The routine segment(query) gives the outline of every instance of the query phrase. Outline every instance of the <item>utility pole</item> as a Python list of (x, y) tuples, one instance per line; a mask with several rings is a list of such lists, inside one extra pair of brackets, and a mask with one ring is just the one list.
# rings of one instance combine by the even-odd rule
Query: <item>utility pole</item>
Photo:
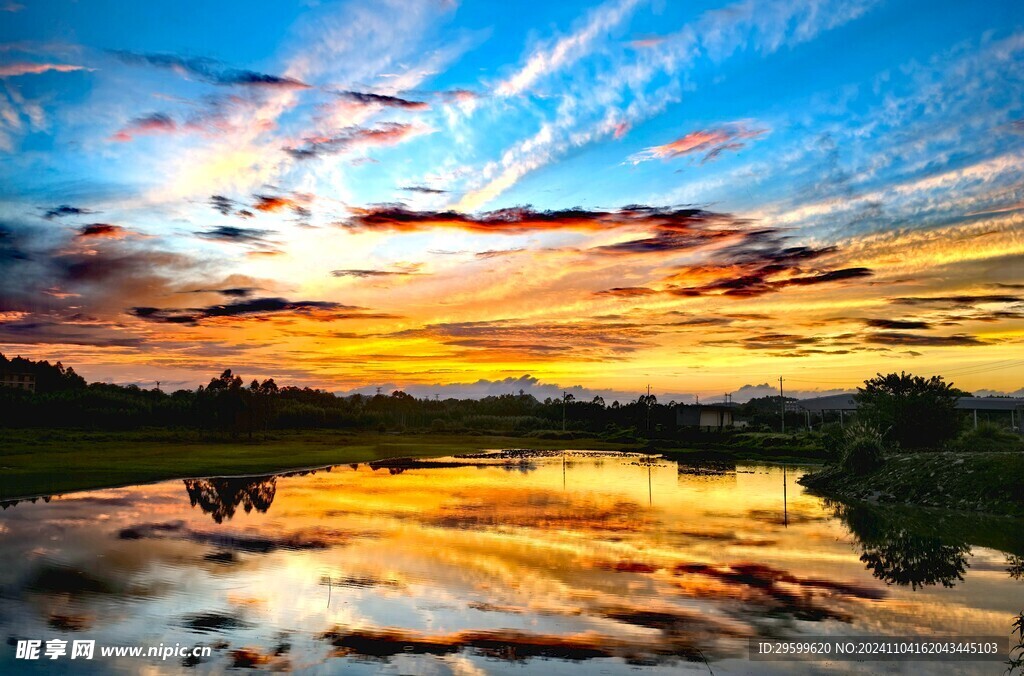
[(562, 431), (564, 432), (566, 428), (566, 396), (567, 392), (563, 391), (562, 401), (563, 403), (563, 410)]
[(781, 407), (781, 432), (785, 434), (785, 401), (783, 389), (783, 379), (780, 375), (779, 382), (780, 395)]
[(646, 411), (646, 429), (649, 434), (650, 431), (650, 411), (651, 405), (650, 396), (650, 385), (648, 384), (647, 388)]
[(161, 382), (161, 381), (156, 381), (156, 389), (158, 392), (162, 390), (160, 388)]

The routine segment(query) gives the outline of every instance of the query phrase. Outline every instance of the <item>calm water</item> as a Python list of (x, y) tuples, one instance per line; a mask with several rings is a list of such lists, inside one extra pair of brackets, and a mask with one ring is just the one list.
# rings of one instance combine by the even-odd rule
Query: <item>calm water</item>
[[(0, 516), (0, 629), (7, 641), (0, 654), (0, 674), (52, 667), (77, 672), (216, 673), (243, 666), (312, 673), (477, 674), (709, 673), (755, 673), (1002, 673), (1001, 664), (875, 663), (752, 663), (746, 660), (747, 638), (813, 635), (1008, 635), (1011, 619), (1024, 605), (1022, 522), (844, 507), (804, 493), (795, 480), (802, 472), (758, 465), (686, 467), (663, 460), (573, 452), (562, 455), (448, 459), (436, 466), (384, 467), (345, 465), (303, 474), (235, 479), (179, 480), (6, 505)], [(140, 658), (51, 663), (13, 661), (17, 638), (95, 639), (98, 645), (208, 645), (214, 655), (196, 664)]]

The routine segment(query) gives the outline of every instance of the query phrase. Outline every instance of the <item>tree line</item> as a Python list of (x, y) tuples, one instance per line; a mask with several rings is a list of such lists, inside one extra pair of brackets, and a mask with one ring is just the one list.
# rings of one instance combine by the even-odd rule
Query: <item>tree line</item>
[(279, 385), (274, 379), (248, 381), (229, 368), (200, 387), (166, 392), (157, 388), (145, 389), (133, 384), (90, 383), (59, 362), (33, 361), (18, 357), (9, 360), (0, 353), (0, 370), (35, 375), (36, 392), (0, 387), (0, 425), (10, 427), (53, 427), (122, 430), (149, 427), (173, 427), (202, 429), (237, 437), (255, 437), (276, 429), (328, 428), (387, 431), (480, 432), (523, 433), (543, 431), (553, 436), (585, 433), (627, 437), (664, 435), (675, 429), (675, 402), (659, 403), (654, 395), (639, 395), (634, 401), (606, 403), (600, 396), (585, 401), (574, 398), (572, 394), (543, 400), (522, 391), (474, 399), (420, 399), (399, 390), (387, 394), (338, 396), (323, 389)]

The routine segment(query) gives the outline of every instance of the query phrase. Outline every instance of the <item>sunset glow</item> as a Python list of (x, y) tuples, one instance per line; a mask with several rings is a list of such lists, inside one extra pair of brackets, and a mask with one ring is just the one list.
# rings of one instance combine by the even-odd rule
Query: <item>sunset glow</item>
[(940, 374), (967, 391), (1007, 393), (1024, 390), (1024, 13), (1019, 2), (962, 3), (855, 0), (667, 3), (621, 0), (600, 3), (349, 2), (301, 3), (177, 3), (172, 18), (157, 6), (55, 1), (11, 5), (0, 22), (0, 353), (72, 364), (86, 379), (190, 389), (223, 371), (343, 392), (403, 389), (418, 396), (481, 396), (525, 389), (543, 398), (573, 387), (579, 396), (633, 399), (650, 384), (655, 394), (683, 401), (731, 392), (765, 395), (785, 376), (794, 395), (851, 389), (877, 372)]

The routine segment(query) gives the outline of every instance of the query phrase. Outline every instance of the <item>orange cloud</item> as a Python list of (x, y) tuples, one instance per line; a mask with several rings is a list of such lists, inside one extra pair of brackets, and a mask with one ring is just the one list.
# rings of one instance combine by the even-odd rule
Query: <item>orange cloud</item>
[(754, 139), (768, 133), (767, 129), (751, 129), (740, 123), (735, 123), (719, 127), (693, 131), (667, 144), (650, 147), (629, 157), (629, 161), (634, 164), (654, 159), (670, 159), (693, 154), (703, 154), (703, 162), (712, 160), (725, 151), (736, 151), (745, 146), (744, 140)]
[(0, 65), (0, 77), (15, 77), (30, 74), (40, 74), (51, 71), (58, 72), (70, 72), (86, 70), (92, 70), (78, 65), (55, 63), (38, 63), (17, 62), (9, 64)]
[(178, 126), (172, 118), (162, 113), (155, 113), (150, 115), (134, 119), (111, 137), (111, 141), (126, 142), (133, 140), (134, 136), (147, 134), (172, 133), (178, 131)]

